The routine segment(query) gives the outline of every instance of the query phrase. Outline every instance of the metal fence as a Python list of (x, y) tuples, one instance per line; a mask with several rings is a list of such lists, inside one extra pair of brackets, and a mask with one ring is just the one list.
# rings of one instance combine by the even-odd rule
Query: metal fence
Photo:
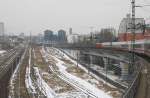
[(135, 78), (125, 93), (126, 94), (123, 94), (122, 98), (134, 98), (135, 95), (137, 91), (137, 89), (139, 85), (141, 73), (141, 67), (137, 74)]

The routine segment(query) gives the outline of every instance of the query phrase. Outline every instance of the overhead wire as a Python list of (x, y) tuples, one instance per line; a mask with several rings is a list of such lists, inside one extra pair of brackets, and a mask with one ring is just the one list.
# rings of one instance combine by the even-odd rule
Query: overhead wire
[(145, 20), (149, 20), (150, 18), (150, 9), (148, 9), (148, 6), (150, 8), (150, 2), (147, 1), (149, 0), (141, 0), (141, 3), (136, 5), (136, 7), (137, 7), (141, 10), (147, 14), (148, 14), (149, 18), (148, 16)]
[(145, 12), (149, 15), (149, 17), (148, 17), (144, 20), (147, 20), (145, 21), (150, 20), (150, 14), (150, 10), (146, 9), (145, 7), (141, 7), (141, 10)]

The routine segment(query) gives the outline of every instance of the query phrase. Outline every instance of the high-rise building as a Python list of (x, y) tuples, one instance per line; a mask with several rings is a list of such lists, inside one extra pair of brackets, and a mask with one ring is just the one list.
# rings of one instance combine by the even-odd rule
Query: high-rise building
[(53, 40), (53, 31), (49, 30), (45, 30), (44, 33), (44, 39), (47, 43), (48, 42)]
[(66, 35), (66, 31), (62, 30), (59, 30), (58, 33), (58, 41), (65, 42), (66, 42), (67, 38)]
[(2, 22), (0, 22), (0, 36), (3, 36), (4, 34), (4, 23)]

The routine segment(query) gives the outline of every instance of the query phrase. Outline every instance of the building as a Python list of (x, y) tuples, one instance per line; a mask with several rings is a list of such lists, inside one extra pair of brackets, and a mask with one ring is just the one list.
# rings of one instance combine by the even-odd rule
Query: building
[(43, 36), (40, 32), (37, 37), (37, 41), (38, 43), (42, 43), (43, 41)]
[(61, 30), (58, 31), (58, 41), (61, 42), (66, 42), (67, 40), (66, 31), (65, 31), (61, 29)]
[(53, 39), (53, 31), (49, 30), (45, 30), (44, 33), (44, 41), (47, 42), (51, 42)]
[[(133, 28), (132, 21), (132, 17), (131, 19), (130, 14), (127, 14), (127, 17), (122, 19), (122, 20), (119, 27), (118, 34), (118, 40), (121, 41), (131, 41), (132, 39), (132, 32), (131, 34), (132, 30), (132, 26)], [(145, 21), (144, 18), (136, 18), (135, 21), (136, 26), (135, 33), (135, 40), (139, 40), (144, 39), (144, 38), (143, 31), (144, 33), (143, 29), (144, 31), (143, 26), (145, 25)]]
[(73, 43), (71, 44), (75, 43), (78, 43), (79, 41), (79, 35), (77, 34), (72, 34), (68, 35), (68, 39), (67, 37), (68, 43)]
[(69, 34), (72, 34), (72, 28), (69, 28)]
[(144, 38), (150, 40), (150, 24), (147, 24), (145, 29)]
[(4, 23), (2, 22), (0, 22), (0, 36), (3, 36), (4, 34)]
[(73, 34), (72, 28), (69, 28), (69, 33), (67, 37), (67, 42), (73, 44), (74, 43), (78, 43), (80, 39), (79, 40), (79, 35), (77, 34)]
[(25, 37), (25, 34), (24, 33), (20, 33), (18, 37), (22, 39), (26, 38)]
[(100, 32), (95, 32), (95, 34), (94, 38), (96, 38), (96, 42), (111, 42), (116, 40), (116, 30), (114, 28), (110, 27), (111, 28), (102, 28)]

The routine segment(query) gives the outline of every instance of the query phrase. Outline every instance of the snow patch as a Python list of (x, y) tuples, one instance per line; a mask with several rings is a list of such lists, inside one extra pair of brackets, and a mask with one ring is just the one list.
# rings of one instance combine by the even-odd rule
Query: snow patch
[(40, 74), (40, 72), (38, 68), (39, 67), (34, 67), (35, 75), (37, 80), (37, 84), (41, 92), (46, 96), (48, 97), (46, 98), (55, 98), (56, 94), (55, 93), (48, 85), (43, 79)]

